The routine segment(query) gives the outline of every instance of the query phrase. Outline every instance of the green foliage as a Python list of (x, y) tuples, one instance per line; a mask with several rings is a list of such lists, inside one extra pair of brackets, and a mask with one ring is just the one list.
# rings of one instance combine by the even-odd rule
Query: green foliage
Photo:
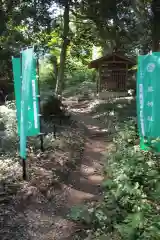
[(66, 89), (63, 94), (65, 98), (66, 97), (75, 97), (82, 98), (82, 99), (86, 97), (90, 98), (92, 95), (96, 93), (96, 85), (95, 83), (90, 81), (87, 81), (85, 82), (80, 83), (76, 82), (75, 83), (74, 85), (69, 85), (68, 83), (68, 87), (67, 85)]
[(1, 62), (0, 69), (0, 81), (0, 88), (4, 90), (5, 94), (13, 91), (13, 85), (11, 89), (12, 73), (11, 56), (17, 56), (20, 52), (21, 48), (35, 44), (37, 45), (39, 49), (45, 46), (46, 42), (46, 32), (48, 32), (50, 21), (49, 9), (51, 2), (47, 0), (43, 1), (39, 0), (40, 1), (30, 1), (32, 2), (26, 0), (22, 1), (2, 1), (0, 8), (1, 17), (0, 38), (0, 50), (1, 48), (0, 55)]
[(88, 214), (87, 207), (86, 207), (82, 205), (80, 206), (74, 206), (71, 210), (71, 211), (68, 216), (70, 218), (75, 221), (81, 221), (89, 224), (91, 221), (90, 215)]
[(42, 113), (45, 120), (49, 120), (53, 119), (53, 115), (54, 117), (55, 119), (56, 117), (62, 120), (63, 119), (69, 119), (69, 116), (67, 112), (65, 107), (61, 101), (57, 96), (53, 95), (49, 97), (48, 98), (43, 104), (42, 107)]
[[(124, 215), (121, 220), (114, 225), (117, 229), (122, 237), (122, 239), (159, 239), (160, 235), (160, 228), (159, 223), (160, 219), (157, 213), (159, 201), (160, 191), (160, 180), (159, 173), (160, 169), (158, 157), (152, 153), (148, 152), (143, 152), (138, 149), (134, 147), (136, 138), (136, 132), (133, 126), (133, 121), (130, 126), (127, 125), (118, 135), (115, 141), (117, 147), (117, 151), (112, 153), (108, 157), (108, 162), (106, 166), (109, 178), (111, 179), (110, 186), (106, 188), (106, 192), (109, 188), (119, 206), (121, 211)], [(154, 229), (154, 235), (152, 229)]]
[(123, 130), (120, 131), (114, 141), (117, 149), (106, 155), (106, 162), (105, 171), (106, 179), (103, 184), (104, 194), (103, 200), (97, 205), (89, 207), (88, 214), (91, 208), (91, 221), (89, 226), (92, 230), (94, 236), (106, 235), (111, 232), (117, 232), (121, 240), (156, 240), (160, 239), (160, 213), (159, 215), (160, 208), (159, 204), (160, 200), (160, 171), (159, 156), (158, 156), (151, 152), (146, 152), (140, 151), (139, 147), (136, 145), (137, 137), (136, 130), (133, 126), (133, 120), (124, 126)]
[[(117, 1), (110, 0), (106, 1), (102, 0), (95, 1), (89, 0), (84, 0), (79, 4), (82, 20), (85, 16), (92, 22), (96, 28), (93, 37), (104, 49), (104, 53), (108, 52), (112, 52), (113, 49), (121, 50), (130, 54), (136, 54), (136, 49), (141, 49), (147, 52), (151, 42), (151, 21), (150, 1), (130, 1), (126, 0), (122, 1), (117, 0)], [(79, 11), (77, 11), (77, 16), (79, 16)]]
[[(77, 61), (77, 58), (71, 58), (66, 61), (65, 79), (65, 89), (64, 94), (65, 96), (82, 95), (86, 93), (92, 93), (96, 91), (96, 82), (95, 84), (96, 73), (94, 70), (90, 69), (89, 70), (87, 65), (83, 65), (82, 61)], [(41, 60), (40, 65), (40, 86), (42, 90), (43, 91), (52, 90), (52, 94), (54, 91), (56, 84), (56, 77), (54, 71), (54, 66), (52, 59), (53, 55), (49, 55), (43, 60)]]
[[(22, 2), (8, 1), (3, 1), (0, 11), (1, 15), (1, 25), (0, 30), (1, 34), (0, 41), (0, 46), (1, 50), (0, 55), (1, 59), (0, 74), (0, 78), (12, 80), (11, 61), (11, 56), (19, 53), (21, 47), (32, 45), (36, 45), (39, 53), (48, 53), (52, 56), (56, 57), (58, 65), (59, 64), (61, 48), (64, 36), (63, 33), (64, 20), (61, 15), (60, 10), (58, 14), (52, 4), (57, 3), (58, 8), (64, 7), (68, 2), (70, 6), (70, 28), (68, 34), (68, 45), (66, 66), (64, 87), (72, 86), (94, 78), (95, 73), (88, 69), (87, 65), (92, 60), (92, 49), (93, 45), (102, 47), (104, 53), (112, 51), (115, 48), (123, 50), (129, 54), (135, 53), (135, 49), (145, 48), (151, 43), (150, 24), (150, 1), (138, 1), (135, 7), (134, 1), (128, 2), (127, 0), (123, 1), (105, 1), (101, 0), (95, 1), (88, 0), (80, 1), (57, 1), (41, 0), (28, 2), (27, 0)], [(54, 71), (45, 62), (46, 66), (44, 72), (41, 77), (42, 82), (46, 83), (55, 87)]]
[(77, 61), (77, 58), (71, 58), (70, 60), (69, 58), (66, 64), (66, 74), (65, 72), (66, 80), (66, 86), (74, 86), (88, 81), (89, 82), (95, 81), (95, 71), (91, 70), (93, 69), (88, 69), (88, 65), (84, 65), (81, 61)]
[(49, 87), (50, 89), (54, 90), (56, 84), (56, 80), (55, 75), (54, 73), (52, 64), (48, 61), (46, 60), (48, 59), (45, 59), (40, 62), (40, 85), (43, 90), (44, 90)]

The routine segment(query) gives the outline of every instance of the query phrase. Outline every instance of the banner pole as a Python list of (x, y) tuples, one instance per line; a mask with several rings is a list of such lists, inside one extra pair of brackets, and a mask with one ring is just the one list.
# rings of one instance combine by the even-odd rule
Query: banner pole
[(22, 158), (22, 162), (23, 174), (23, 180), (27, 180), (27, 176), (26, 165), (26, 159)]
[(38, 94), (39, 102), (38, 100), (39, 105), (40, 119), (40, 141), (41, 145), (40, 148), (43, 153), (44, 151), (44, 142), (42, 130), (42, 117), (41, 112), (42, 114), (41, 105), (41, 100), (40, 91), (40, 87), (39, 72), (39, 59), (37, 56), (37, 75), (38, 89)]

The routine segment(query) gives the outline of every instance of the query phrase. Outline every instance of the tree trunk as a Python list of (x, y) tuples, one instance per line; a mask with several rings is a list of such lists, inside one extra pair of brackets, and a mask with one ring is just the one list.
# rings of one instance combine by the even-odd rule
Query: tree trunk
[(58, 72), (57, 58), (55, 56), (54, 59), (52, 61), (54, 72), (56, 82), (57, 82)]
[(64, 78), (65, 64), (67, 48), (69, 42), (68, 38), (69, 30), (69, 1), (70, 0), (66, 1), (64, 13), (63, 18), (64, 23), (63, 36), (63, 40), (61, 48), (60, 63), (57, 79), (56, 87), (55, 91), (56, 95), (62, 95), (63, 88), (64, 84)]
[(34, 25), (33, 26), (34, 32), (37, 32), (38, 30), (38, 25), (37, 12), (37, 0), (34, 0), (34, 12), (35, 10), (34, 19)]
[(153, 52), (160, 51), (160, 4), (159, 0), (152, 0), (152, 11), (153, 15), (152, 24), (152, 50)]

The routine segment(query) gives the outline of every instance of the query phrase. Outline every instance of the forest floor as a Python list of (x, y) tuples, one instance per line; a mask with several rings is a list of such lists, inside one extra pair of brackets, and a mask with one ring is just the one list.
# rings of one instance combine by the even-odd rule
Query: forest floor
[[(28, 181), (21, 181), (21, 164), (18, 157), (18, 153), (12, 152), (9, 150), (8, 155), (2, 154), (0, 158), (1, 165), (0, 172), (0, 240), (6, 240), (10, 239), (15, 240), (68, 240), (75, 239), (75, 233), (82, 228), (66, 217), (73, 206), (93, 200), (97, 200), (101, 195), (101, 183), (103, 180), (102, 168), (103, 170), (103, 154), (106, 149), (112, 145), (108, 140), (105, 125), (101, 122), (93, 117), (91, 113), (90, 101), (78, 103), (67, 103), (70, 107), (73, 123), (65, 127), (59, 132), (56, 140), (50, 142), (50, 147), (46, 148), (44, 154), (37, 150), (33, 151), (31, 146), (29, 149), (28, 166)], [(46, 141), (51, 141), (47, 135)], [(14, 144), (10, 138), (10, 145)]]
[(55, 139), (53, 135), (53, 130), (51, 126), (45, 126), (48, 132), (44, 139), (45, 153), (39, 151), (39, 138), (30, 138), (28, 145), (28, 157), (27, 161), (28, 169), (28, 181), (22, 181), (22, 169), (18, 151), (18, 140), (16, 130), (15, 111), (13, 106), (9, 107), (3, 106), (0, 107), (0, 184), (0, 240), (7, 240), (75, 240), (76, 233), (80, 231), (82, 226), (70, 220), (68, 216), (73, 206), (86, 203), (90, 201), (96, 201), (100, 198), (102, 193), (101, 186), (103, 179), (103, 153), (113, 147), (111, 134), (115, 131), (116, 121), (124, 121), (126, 114), (133, 109), (131, 104), (136, 104), (129, 100), (121, 100), (112, 103), (100, 102), (99, 100), (85, 101), (78, 103), (75, 101), (69, 101), (65, 102), (69, 107), (72, 116), (69, 124), (65, 124), (57, 129), (57, 138)]

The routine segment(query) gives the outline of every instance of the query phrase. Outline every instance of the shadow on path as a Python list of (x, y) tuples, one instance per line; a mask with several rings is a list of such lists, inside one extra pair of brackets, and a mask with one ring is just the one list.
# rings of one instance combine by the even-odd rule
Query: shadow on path
[[(13, 195), (10, 202), (7, 204), (0, 203), (2, 212), (0, 222), (0, 239), (5, 240), (9, 239), (16, 240), (68, 240), (72, 240), (72, 237), (81, 227), (66, 218), (72, 206), (91, 200), (99, 198), (101, 194), (102, 171), (103, 167), (102, 160), (101, 160), (107, 144), (106, 135), (105, 133), (101, 132), (98, 122), (88, 115), (85, 116), (84, 109), (85, 105), (83, 104), (78, 107), (84, 110), (83, 113), (74, 114), (73, 119), (77, 121), (77, 125), (71, 134), (70, 130), (61, 139), (57, 139), (57, 146), (55, 146), (54, 150), (37, 155), (31, 153), (29, 160), (29, 170), (30, 178), (28, 182), (20, 182), (17, 191)], [(99, 137), (95, 130), (96, 126), (99, 131)]]

